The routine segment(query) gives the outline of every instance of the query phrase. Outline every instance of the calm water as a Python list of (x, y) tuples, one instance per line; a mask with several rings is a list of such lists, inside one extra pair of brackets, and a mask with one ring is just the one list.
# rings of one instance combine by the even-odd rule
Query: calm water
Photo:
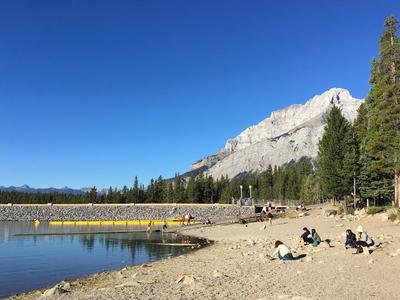
[[(171, 234), (164, 234), (153, 232), (150, 236), (145, 233), (91, 234), (89, 232), (117, 230), (121, 231), (142, 229), (135, 226), (50, 226), (43, 222), (36, 229), (33, 223), (19, 222), (0, 222), (0, 298), (18, 293), (52, 285), (64, 279), (79, 277), (100, 271), (121, 268), (127, 265), (140, 264), (166, 258), (184, 253), (192, 250), (188, 247), (176, 247), (155, 245), (151, 243), (179, 243), (184, 242), (197, 243), (201, 241), (192, 238), (188, 238)], [(88, 232), (88, 234), (80, 235), (48, 236), (14, 236), (14, 234), (25, 233), (49, 233), (52, 232)]]

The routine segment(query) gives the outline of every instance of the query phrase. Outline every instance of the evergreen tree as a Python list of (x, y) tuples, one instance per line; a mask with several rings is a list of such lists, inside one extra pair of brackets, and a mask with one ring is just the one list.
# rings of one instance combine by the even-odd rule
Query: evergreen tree
[(314, 174), (311, 174), (303, 178), (303, 183), (301, 188), (300, 197), (300, 201), (305, 204), (315, 204), (320, 203), (321, 197), (321, 193), (320, 180), (318, 176)]
[(349, 183), (348, 173), (344, 170), (344, 161), (346, 153), (350, 152), (349, 146), (352, 135), (349, 122), (344, 118), (339, 108), (333, 107), (328, 115), (328, 119), (323, 136), (319, 143), (319, 160), (321, 184), (324, 196), (331, 197), (335, 200), (340, 198), (346, 194), (350, 194), (351, 186)]
[(386, 19), (384, 24), (385, 29), (380, 40), (379, 60), (373, 62), (371, 70), (371, 89), (366, 100), (366, 104), (368, 112), (368, 122), (367, 131), (361, 147), (362, 152), (360, 159), (362, 166), (361, 177), (364, 180), (362, 190), (364, 196), (377, 199), (390, 200), (394, 200), (394, 182), (398, 174), (400, 135), (400, 40), (397, 34), (398, 28), (398, 22), (393, 15)]

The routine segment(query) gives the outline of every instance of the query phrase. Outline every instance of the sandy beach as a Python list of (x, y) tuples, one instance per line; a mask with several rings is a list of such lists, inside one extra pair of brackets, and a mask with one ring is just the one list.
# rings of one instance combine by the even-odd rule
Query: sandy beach
[[(399, 225), (383, 219), (381, 215), (365, 216), (358, 220), (353, 217), (325, 217), (321, 209), (315, 208), (306, 216), (289, 219), (277, 219), (271, 226), (265, 222), (260, 222), (243, 225), (239, 224), (208, 226), (192, 228), (188, 227), (182, 228), (182, 233), (210, 239), (214, 241), (211, 245), (189, 254), (145, 265), (128, 267), (118, 271), (104, 272), (75, 280), (67, 281), (59, 285), (66, 293), (58, 293), (62, 290), (57, 288), (37, 291), (14, 297), (12, 299), (398, 299), (400, 292), (398, 277), (400, 273), (400, 236)], [(381, 247), (376, 247), (375, 251), (369, 255), (359, 254), (353, 255), (354, 250), (344, 250), (344, 234), (346, 226), (354, 230), (360, 223)], [(302, 248), (296, 247), (304, 226), (317, 229), (322, 239), (332, 239), (331, 246), (323, 245), (316, 248), (309, 246)], [(276, 239), (281, 240), (295, 251), (295, 255), (306, 254), (301, 260), (286, 262), (271, 259), (267, 256), (273, 252), (273, 244)]]

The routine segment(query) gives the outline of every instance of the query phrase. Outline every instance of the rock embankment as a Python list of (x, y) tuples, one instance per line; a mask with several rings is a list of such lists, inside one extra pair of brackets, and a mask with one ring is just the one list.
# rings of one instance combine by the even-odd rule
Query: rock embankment
[[(196, 205), (192, 206), (166, 205), (159, 206), (155, 205), (150, 205), (146, 206), (114, 205), (110, 206), (102, 205), (86, 206), (88, 205), (66, 206), (0, 206), (0, 221), (31, 221), (38, 219), (45, 221), (52, 221), (81, 220), (85, 221), (96, 220), (137, 220), (135, 219), (150, 220), (179, 218), (183, 215), (189, 213), (193, 215), (195, 219), (200, 221), (209, 219), (213, 221), (233, 218), (238, 215), (239, 211), (238, 206), (228, 205)], [(241, 214), (250, 214), (254, 211), (252, 207), (241, 207)]]

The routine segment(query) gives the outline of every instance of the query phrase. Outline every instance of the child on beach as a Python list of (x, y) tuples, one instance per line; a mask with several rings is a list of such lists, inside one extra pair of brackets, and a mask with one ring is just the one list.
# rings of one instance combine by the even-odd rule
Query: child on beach
[(284, 261), (290, 260), (294, 260), (294, 258), (289, 247), (287, 246), (282, 242), (278, 240), (275, 243), (275, 247), (276, 249), (273, 254), (272, 256), (278, 256), (279, 258), (280, 259)]
[(317, 247), (321, 242), (321, 238), (320, 237), (318, 234), (315, 229), (312, 229), (311, 231), (312, 241), (313, 239), (312, 244), (313, 247)]

